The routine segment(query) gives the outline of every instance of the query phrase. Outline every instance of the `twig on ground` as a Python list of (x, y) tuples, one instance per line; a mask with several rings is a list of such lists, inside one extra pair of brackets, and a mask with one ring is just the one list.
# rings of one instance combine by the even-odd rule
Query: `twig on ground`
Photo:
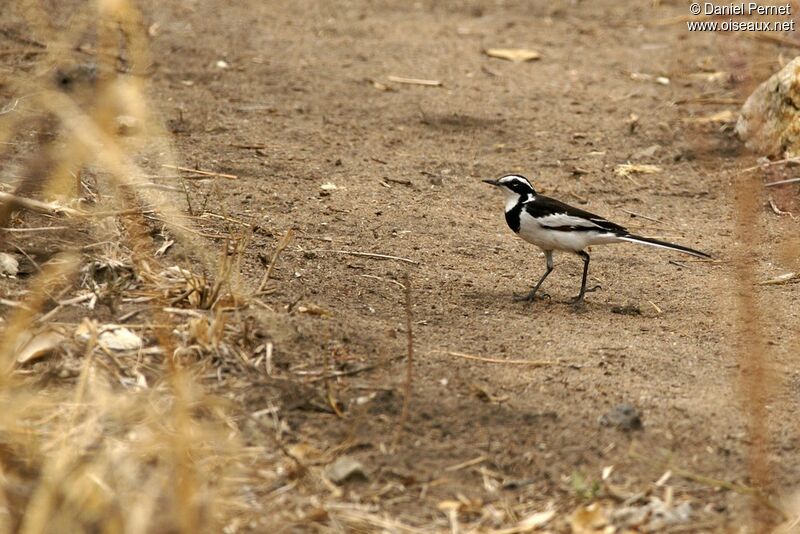
[(288, 229), (286, 233), (276, 247), (266, 271), (257, 289), (257, 295), (264, 291), (273, 271), (278, 258), (281, 253), (288, 245), (293, 237), (294, 233), (292, 229)]
[(453, 351), (437, 350), (433, 350), (429, 353), (435, 353), (444, 354), (470, 360), (481, 361), (481, 362), (502, 364), (519, 365), (543, 366), (554, 365), (561, 365), (563, 362), (551, 360), (526, 360), (512, 359), (508, 360), (476, 356)]
[(234, 148), (243, 149), (254, 149), (259, 150), (269, 148), (267, 144), (243, 144), (231, 143), (230, 146)]
[(800, 274), (796, 272), (792, 272), (781, 275), (777, 276), (777, 277), (759, 282), (759, 285), (780, 285), (788, 283), (792, 283), (796, 281), (800, 278)]
[(413, 332), (412, 328), (413, 320), (410, 275), (406, 272), (404, 281), (405, 291), (405, 306), (406, 316), (407, 352), (406, 379), (404, 389), (404, 396), (401, 414), (398, 420), (393, 444), (393, 448), (397, 446), (408, 418), (410, 400), (412, 392), (413, 374)]
[(405, 84), (417, 85), (430, 86), (441, 86), (442, 82), (438, 80), (419, 79), (415, 78), (409, 78), (394, 76), (389, 75), (387, 78), (388, 81), (396, 83)]
[(186, 181), (181, 176), (180, 181), (187, 205), (187, 210), (190, 217), (195, 215), (190, 196), (186, 183)]
[[(309, 384), (324, 380), (331, 377), (350, 376), (354, 375), (377, 368), (382, 364), (371, 364), (360, 367), (348, 370), (338, 371), (326, 374), (324, 373), (320, 376), (307, 381)], [(309, 372), (301, 373), (301, 372), (295, 373), (299, 375), (306, 374), (312, 374)]]
[(222, 220), (236, 224), (242, 226), (249, 228), (252, 226), (251, 224), (231, 217), (225, 216), (210, 212), (206, 211), (199, 215), (194, 217), (199, 219), (212, 218)]
[(35, 212), (50, 215), (59, 215), (78, 216), (85, 215), (83, 211), (51, 203), (44, 202), (28, 198), (21, 197), (8, 193), (0, 192), (0, 203), (12, 203), (16, 205)]
[(399, 179), (388, 177), (384, 177), (383, 180), (393, 183), (403, 185), (410, 186), (414, 185), (412, 184), (414, 183), (409, 180), (405, 179)]
[(91, 299), (95, 294), (91, 292), (73, 298), (58, 302), (56, 306), (48, 312), (37, 319), (37, 323), (46, 323), (56, 314), (65, 307), (81, 303)]
[(396, 280), (382, 277), (374, 275), (365, 274), (361, 274), (360, 276), (366, 278), (374, 279), (391, 283), (396, 285), (405, 290), (405, 286), (401, 283)]
[(14, 248), (21, 254), (27, 258), (29, 262), (33, 265), (37, 272), (42, 272), (42, 268), (40, 266), (39, 268), (39, 263), (35, 260), (21, 247), (17, 245), (14, 245)]
[[(740, 171), (740, 173), (744, 173), (749, 172), (760, 169), (783, 164), (800, 162), (800, 157), (793, 157), (779, 160), (771, 161), (746, 168)], [(781, 182), (776, 182), (772, 184), (775, 185), (779, 184)]]
[(7, 299), (3, 298), (0, 298), (0, 305), (15, 308), (20, 308), (30, 310), (30, 308), (24, 304), (20, 302)]
[(350, 255), (385, 260), (393, 260), (408, 263), (415, 265), (419, 265), (419, 261), (412, 260), (407, 258), (390, 255), (355, 251), (326, 249), (312, 249), (307, 252), (322, 253), (330, 253)]
[(719, 97), (711, 95), (700, 95), (700, 96), (689, 98), (676, 100), (673, 104), (678, 105), (696, 104), (705, 105), (727, 105), (740, 106), (744, 103), (741, 99), (735, 98), (731, 98)]
[(1, 231), (12, 233), (32, 233), (39, 232), (54, 231), (69, 230), (70, 228), (66, 226), (53, 226), (51, 227), (45, 227), (23, 228), (0, 228), (0, 232)]
[(446, 472), (451, 472), (456, 471), (479, 464), (487, 460), (487, 456), (482, 455), (481, 456), (447, 467), (443, 470)]
[(265, 346), (265, 371), (268, 376), (272, 377), (273, 367), (273, 350), (274, 346), (272, 342), (267, 342)]
[(330, 370), (330, 373), (323, 373), (323, 377), (326, 390), (326, 401), (335, 414), (339, 419), (343, 419), (344, 415), (339, 408), (338, 403), (335, 397), (331, 379), (335, 370), (335, 364), (333, 351), (330, 351), (328, 357), (328, 366)]
[(781, 181), (770, 182), (765, 184), (765, 187), (770, 187), (788, 184), (796, 183), (800, 182), (800, 178), (791, 178), (793, 179), (779, 180)]
[(149, 189), (165, 191), (174, 192), (183, 192), (183, 189), (172, 186), (162, 184), (150, 183), (135, 183), (130, 186), (136, 189)]
[(638, 213), (622, 208), (619, 210), (634, 217), (636, 217), (648, 220), (654, 222), (662, 224), (664, 223), (664, 221)]
[(0, 34), (4, 35), (8, 38), (23, 44), (34, 46), (38, 48), (44, 49), (48, 48), (46, 44), (37, 40), (17, 34), (11, 30), (6, 28), (0, 28)]
[(769, 205), (774, 213), (779, 216), (783, 215), (787, 215), (793, 220), (797, 220), (797, 217), (792, 213), (788, 211), (781, 210), (777, 205), (771, 195), (768, 200)]
[(653, 301), (648, 299), (647, 301), (655, 310), (658, 314), (662, 314), (663, 313), (660, 307), (656, 305)]
[(238, 180), (239, 176), (235, 175), (222, 173), (211, 171), (180, 166), (176, 166), (167, 164), (162, 164), (162, 168), (163, 167), (175, 170), (179, 170), (185, 172), (192, 173), (204, 176), (213, 177), (217, 177), (232, 180)]

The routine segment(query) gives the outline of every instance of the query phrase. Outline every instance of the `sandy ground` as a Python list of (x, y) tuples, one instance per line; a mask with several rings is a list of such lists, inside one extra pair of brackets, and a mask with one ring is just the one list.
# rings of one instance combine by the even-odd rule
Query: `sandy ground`
[[(277, 292), (264, 299), (277, 312), (258, 325), (273, 342), (277, 377), (224, 391), (252, 413), (277, 402), (294, 442), (340, 447), (365, 465), (369, 479), (347, 483), (345, 490), (414, 525), (443, 520), (438, 503), (460, 498), (544, 508), (552, 503), (563, 514), (593, 498), (603, 467), (615, 466), (610, 480), (624, 494), (661, 490), (653, 485), (668, 468), (747, 485), (747, 421), (742, 412), (733, 257), (738, 247), (733, 213), (736, 170), (755, 163), (732, 135), (730, 122), (691, 122), (727, 109), (735, 112), (744, 95), (793, 52), (758, 40), (686, 31), (684, 3), (472, 1), (462, 2), (177, 2), (143, 2), (146, 23), (153, 24), (153, 98), (170, 124), (184, 164), (236, 175), (239, 180), (191, 183), (193, 205), (255, 226), (243, 276), (256, 284), (281, 237), (291, 228), (296, 237), (276, 262)], [(513, 294), (527, 291), (544, 270), (544, 258), (505, 227), (500, 194), (480, 181), (508, 172), (526, 174), (540, 191), (605, 216), (637, 232), (705, 250), (721, 261), (704, 264), (672, 252), (625, 244), (593, 248), (589, 284), (601, 286), (578, 312), (565, 302), (579, 289), (580, 260), (561, 253), (544, 289), (552, 298), (529, 306), (511, 301)], [(774, 468), (774, 493), (787, 496), (800, 481), (794, 408), (799, 391), (796, 364), (797, 285), (758, 286), (758, 302), (765, 315), (772, 370), (769, 458)], [(727, 530), (748, 513), (747, 500), (738, 493), (673, 475), (674, 499), (692, 502), (697, 529)], [(782, 245), (797, 223), (770, 210), (764, 192), (755, 257), (759, 281), (793, 269)], [(406, 336), (403, 282), (411, 282), (415, 374), (409, 420), (399, 449), (387, 454), (402, 401)], [(376, 367), (339, 378), (333, 386), (344, 412), (340, 418), (325, 406), (322, 381), (295, 387), (332, 358), (339, 371)], [(631, 432), (599, 425), (599, 418), (623, 402), (640, 412), (644, 429)], [(538, 61), (517, 64), (485, 56), (483, 48), (528, 47), (542, 54)], [(658, 165), (660, 172), (619, 177), (614, 168), (627, 162)], [(504, 360), (542, 360), (541, 366), (471, 360), (447, 352)], [(439, 80), (442, 86), (407, 85), (389, 81), (390, 76)], [(791, 209), (795, 188), (771, 192), (783, 209)], [(334, 251), (382, 254), (411, 260), (384, 260)]]

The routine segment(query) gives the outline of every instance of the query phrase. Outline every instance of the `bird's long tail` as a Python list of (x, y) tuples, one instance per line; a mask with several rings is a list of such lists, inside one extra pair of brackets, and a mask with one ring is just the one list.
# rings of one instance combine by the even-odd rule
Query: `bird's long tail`
[(709, 254), (683, 246), (655, 239), (631, 234), (618, 236), (621, 240), (635, 243), (639, 243), (652, 246), (673, 250), (703, 258), (712, 258)]

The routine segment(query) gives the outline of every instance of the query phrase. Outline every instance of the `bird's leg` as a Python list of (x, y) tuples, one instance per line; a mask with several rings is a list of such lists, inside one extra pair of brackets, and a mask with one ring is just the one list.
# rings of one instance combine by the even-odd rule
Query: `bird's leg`
[(533, 288), (528, 294), (521, 296), (517, 296), (515, 295), (513, 300), (517, 302), (521, 301), (532, 302), (535, 298), (540, 287), (553, 269), (553, 255), (552, 251), (544, 251), (546, 262), (546, 270), (545, 272)]
[[(584, 261), (584, 265), (580, 293), (575, 298), (570, 301), (570, 303), (576, 306), (580, 306), (583, 304), (586, 291), (587, 280), (590, 258), (589, 254), (584, 251), (581, 251), (577, 254), (582, 257)], [(595, 289), (597, 288), (593, 288), (592, 291)]]

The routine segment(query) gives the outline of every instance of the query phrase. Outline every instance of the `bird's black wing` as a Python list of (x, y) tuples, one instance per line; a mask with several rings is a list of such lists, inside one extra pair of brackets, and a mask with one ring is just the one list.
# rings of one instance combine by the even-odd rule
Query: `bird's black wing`
[(603, 230), (618, 234), (628, 234), (627, 230), (622, 226), (609, 221), (605, 218), (542, 195), (538, 195), (523, 204), (524, 211), (541, 225), (548, 228), (576, 231)]

